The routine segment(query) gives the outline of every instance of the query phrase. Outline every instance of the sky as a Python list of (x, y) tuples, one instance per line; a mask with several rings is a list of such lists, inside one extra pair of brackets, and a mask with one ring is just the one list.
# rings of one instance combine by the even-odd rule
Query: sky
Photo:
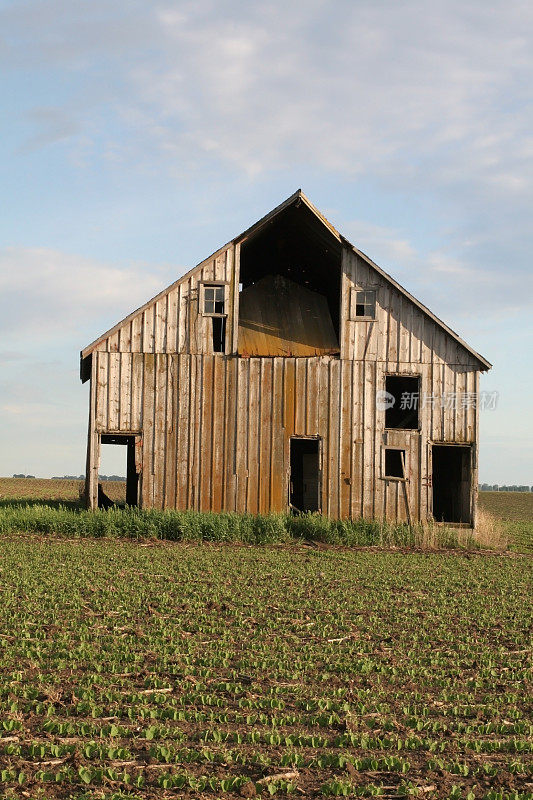
[[(2, 187), (0, 223), (0, 475), (19, 473), (47, 476), (84, 473), (89, 389), (79, 381), (79, 349), (300, 188), (346, 237), (392, 275), (495, 366), (482, 377), (481, 389), (499, 392), (497, 408), (481, 412), (480, 482), (533, 484), (532, 274), (533, 126), (533, 4), (524, 0), (301, 0), (254, 3), (231, 0), (164, 2), (141, 0), (0, 0), (0, 171)], [(121, 466), (110, 460), (100, 471), (114, 471)]]

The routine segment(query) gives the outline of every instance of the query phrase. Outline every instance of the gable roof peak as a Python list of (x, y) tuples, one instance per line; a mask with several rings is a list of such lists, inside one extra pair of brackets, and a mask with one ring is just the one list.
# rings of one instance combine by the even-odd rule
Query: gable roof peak
[(319, 222), (342, 244), (348, 247), (402, 294), (413, 303), (427, 316), (471, 354), (481, 365), (483, 371), (491, 368), (491, 363), (473, 349), (456, 333), (384, 270), (363, 252), (353, 245), (347, 238), (343, 236), (309, 199), (300, 186), (294, 193), (239, 235), (188, 271), (169, 286), (118, 323), (82, 350), (81, 355), (82, 360), (86, 357), (103, 341), (115, 332), (125, 323), (163, 297), (208, 261), (231, 246), (242, 243), (292, 205), (303, 203), (314, 215)]

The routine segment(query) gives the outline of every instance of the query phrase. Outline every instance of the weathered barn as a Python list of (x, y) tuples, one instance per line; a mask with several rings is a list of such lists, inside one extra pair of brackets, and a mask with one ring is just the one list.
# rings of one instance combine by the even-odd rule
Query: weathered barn
[(81, 351), (81, 379), (91, 381), (86, 494), (90, 508), (97, 507), (101, 444), (111, 443), (127, 447), (127, 502), (145, 507), (259, 512), (295, 510), (318, 511), (333, 517), (358, 517), (415, 520), (434, 519), (471, 525), (475, 517), (477, 480), (479, 373), (492, 366), (363, 253), (351, 245), (318, 211), (300, 190), (293, 196)]

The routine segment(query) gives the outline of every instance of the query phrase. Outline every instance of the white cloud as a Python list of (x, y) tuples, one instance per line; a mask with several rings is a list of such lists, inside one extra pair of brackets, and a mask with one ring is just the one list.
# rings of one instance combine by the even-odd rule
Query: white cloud
[(0, 331), (5, 339), (11, 337), (14, 344), (22, 338), (37, 337), (39, 342), (50, 339), (67, 341), (77, 335), (84, 335), (88, 329), (93, 329), (95, 335), (101, 332), (97, 327), (104, 319), (110, 325), (114, 324), (178, 277), (184, 272), (184, 268), (166, 266), (158, 269), (139, 264), (119, 267), (45, 248), (10, 247), (0, 251), (0, 293), (3, 309), (0, 319)]
[(528, 189), (522, 170), (528, 170), (530, 111), (521, 101), (533, 62), (532, 49), (524, 31), (533, 20), (533, 11), (521, 2), (492, 4), (490, 9), (483, 3), (438, 2), (429, 7), (419, 0), (404, 3), (340, 2), (333, 4), (296, 2), (291, 5), (274, 0), (268, 8), (237, 3), (224, 13), (211, 3), (185, 4), (177, 14), (170, 5), (157, 11), (162, 58), (142, 60), (130, 73), (137, 109), (149, 118), (155, 115), (166, 123), (156, 136), (158, 145), (174, 148), (176, 155), (206, 152), (250, 173), (302, 163), (311, 163), (353, 175), (390, 175), (396, 168), (400, 179), (413, 174), (423, 183), (426, 163), (430, 162), (441, 183), (456, 184), (472, 179), (511, 195)]
[(533, 7), (522, 0), (499, 0), (495, 2), (450, 0), (396, 2), (299, 0), (290, 4), (279, 0), (259, 5), (238, 0), (220, 5), (213, 0), (179, 3), (117, 0), (113, 5), (97, 0), (88, 5), (70, 0), (50, 0), (44, 13), (42, 3), (30, 0), (4, 8), (0, 17), (5, 36), (3, 60), (12, 67), (67, 68), (79, 76), (78, 91), (66, 100), (63, 118), (58, 107), (41, 108), (33, 145), (68, 136), (79, 144), (96, 134), (102, 141), (93, 156), (163, 165), (179, 172), (209, 156), (245, 176), (308, 165), (350, 176), (370, 175), (393, 184), (405, 182), (480, 195), (487, 192), (497, 198), (530, 195), (532, 185), (530, 84), (533, 65)]
[[(454, 327), (455, 322), (461, 325), (472, 322), (473, 304), (480, 319), (498, 319), (507, 314), (529, 310), (531, 297), (533, 293), (533, 276), (531, 272), (524, 274), (512, 269), (502, 270), (499, 266), (489, 263), (484, 267), (474, 263), (465, 256), (460, 257), (449, 250), (419, 247), (404, 237), (400, 230), (370, 224), (364, 221), (351, 221), (344, 227), (344, 231), (352, 243), (372, 258), (375, 262), (403, 284), (412, 294), (420, 299), (438, 315)], [(458, 250), (466, 251), (468, 243), (462, 242)]]
[(53, 144), (71, 138), (81, 131), (81, 124), (75, 119), (73, 115), (64, 109), (53, 107), (41, 107), (32, 109), (28, 115), (29, 120), (32, 121), (37, 129), (35, 135), (25, 142), (20, 148), (20, 152), (25, 152), (41, 148), (49, 144)]
[(374, 260), (379, 260), (380, 266), (383, 259), (386, 263), (403, 262), (408, 263), (417, 256), (414, 246), (396, 230), (373, 224), (360, 220), (348, 222), (342, 233), (347, 236), (353, 244)]

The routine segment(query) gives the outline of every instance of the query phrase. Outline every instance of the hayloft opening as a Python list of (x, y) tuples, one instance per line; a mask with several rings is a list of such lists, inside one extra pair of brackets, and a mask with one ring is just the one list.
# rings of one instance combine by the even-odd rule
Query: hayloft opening
[(295, 513), (317, 512), (320, 508), (320, 439), (292, 437), (290, 441), (290, 475), (289, 498), (291, 510)]
[[(98, 506), (104, 508), (110, 505), (123, 505), (134, 506), (138, 505), (138, 494), (139, 476), (136, 463), (136, 443), (139, 439), (134, 435), (110, 434), (101, 434), (101, 453), (99, 474), (118, 478), (125, 477), (125, 484), (123, 492), (118, 495), (115, 490), (112, 498), (106, 490), (107, 481), (99, 479)], [(117, 460), (117, 448), (110, 445), (119, 446), (121, 453), (121, 458)], [(114, 468), (112, 473), (106, 466), (106, 462), (112, 464)], [(106, 450), (116, 452), (108, 453), (110, 457), (108, 461)], [(116, 467), (117, 463), (122, 463), (122, 467)], [(112, 474), (116, 471), (116, 475)]]
[(341, 243), (334, 233), (328, 229), (304, 203), (298, 200), (246, 237), (242, 243), (240, 253), (240, 282), (242, 286), (239, 297), (239, 355), (307, 356), (339, 353), (340, 284), (341, 280)]
[(395, 429), (419, 429), (420, 376), (387, 375), (385, 381), (386, 398), (388, 406), (385, 411), (385, 427)]
[(451, 523), (460, 523), (471, 524), (471, 500), (470, 496), (471, 484), (471, 456), (472, 452), (470, 447), (450, 444), (432, 445), (433, 518), (437, 521)]

